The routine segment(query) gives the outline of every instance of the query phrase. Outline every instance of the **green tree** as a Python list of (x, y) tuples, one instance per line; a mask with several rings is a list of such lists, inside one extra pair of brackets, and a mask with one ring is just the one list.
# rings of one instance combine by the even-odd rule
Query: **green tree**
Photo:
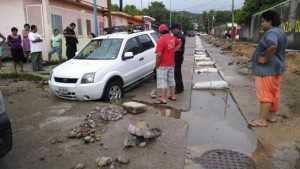
[(116, 4), (112, 4), (112, 8), (111, 6), (112, 11), (120, 11), (120, 7)]
[(140, 15), (143, 13), (138, 9), (137, 9), (135, 5), (126, 5), (124, 8), (124, 12), (130, 15), (134, 15), (132, 16), (136, 15)]
[(160, 2), (154, 1), (156, 2), (151, 2), (151, 4), (148, 9), (143, 9), (142, 11), (144, 15), (147, 15), (152, 17), (156, 19), (157, 20), (153, 23), (156, 25), (159, 25), (163, 23), (169, 23), (169, 11), (168, 11), (163, 3), (164, 2)]
[(242, 23), (249, 22), (251, 19), (252, 15), (260, 11), (264, 10), (282, 2), (288, 1), (286, 0), (245, 0), (244, 5), (242, 8), (243, 9), (238, 10), (236, 14), (236, 20), (238, 23)]

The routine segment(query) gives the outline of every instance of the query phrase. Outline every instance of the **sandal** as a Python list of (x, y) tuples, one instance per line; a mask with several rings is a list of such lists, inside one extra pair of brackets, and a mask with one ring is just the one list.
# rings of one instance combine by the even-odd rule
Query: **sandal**
[(253, 120), (247, 125), (250, 127), (267, 127), (267, 124), (261, 124), (256, 121), (257, 120)]
[(172, 101), (176, 101), (178, 99), (174, 98), (173, 98), (170, 96), (167, 98)]
[(277, 121), (275, 117), (271, 118), (268, 118), (266, 119), (267, 121), (272, 123), (276, 123)]
[(155, 101), (154, 100), (153, 104), (166, 104), (168, 103), (163, 101), (159, 99)]

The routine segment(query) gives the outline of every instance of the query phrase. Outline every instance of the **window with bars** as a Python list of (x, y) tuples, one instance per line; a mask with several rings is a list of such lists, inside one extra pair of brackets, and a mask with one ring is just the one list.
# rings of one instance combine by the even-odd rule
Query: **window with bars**
[(91, 31), (91, 20), (86, 20), (87, 30), (87, 36)]
[(82, 28), (82, 23), (80, 18), (78, 18), (77, 21), (78, 36), (79, 35), (83, 35)]
[(53, 14), (51, 14), (52, 28), (52, 30), (57, 29), (58, 29), (61, 34), (63, 32), (62, 17), (63, 16)]

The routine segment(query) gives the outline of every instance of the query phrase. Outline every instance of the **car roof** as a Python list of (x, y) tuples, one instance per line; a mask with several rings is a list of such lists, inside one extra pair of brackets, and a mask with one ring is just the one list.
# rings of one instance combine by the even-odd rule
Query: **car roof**
[(154, 31), (152, 30), (148, 31), (145, 31), (133, 33), (124, 32), (120, 32), (104, 35), (102, 35), (95, 38), (93, 39), (106, 39), (110, 38), (115, 39), (126, 39), (124, 38), (131, 36), (129, 37), (133, 37), (136, 36), (150, 33), (154, 33)]

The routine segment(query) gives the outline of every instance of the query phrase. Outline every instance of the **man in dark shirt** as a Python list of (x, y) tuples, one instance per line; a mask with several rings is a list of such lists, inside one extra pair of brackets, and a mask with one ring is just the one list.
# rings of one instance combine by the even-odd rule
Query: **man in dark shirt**
[(64, 31), (63, 33), (66, 40), (66, 51), (67, 59), (69, 60), (74, 57), (77, 50), (77, 46), (78, 40), (74, 30), (76, 26), (76, 24), (75, 23), (71, 23)]
[(181, 31), (180, 25), (176, 24), (172, 24), (170, 30), (171, 28), (172, 33), (175, 37), (181, 41), (181, 48), (177, 51), (175, 53), (175, 72), (174, 70), (175, 75), (176, 89), (176, 93), (180, 93), (184, 91), (184, 87), (182, 79), (181, 66), (183, 62), (184, 58), (185, 43), (185, 39)]

